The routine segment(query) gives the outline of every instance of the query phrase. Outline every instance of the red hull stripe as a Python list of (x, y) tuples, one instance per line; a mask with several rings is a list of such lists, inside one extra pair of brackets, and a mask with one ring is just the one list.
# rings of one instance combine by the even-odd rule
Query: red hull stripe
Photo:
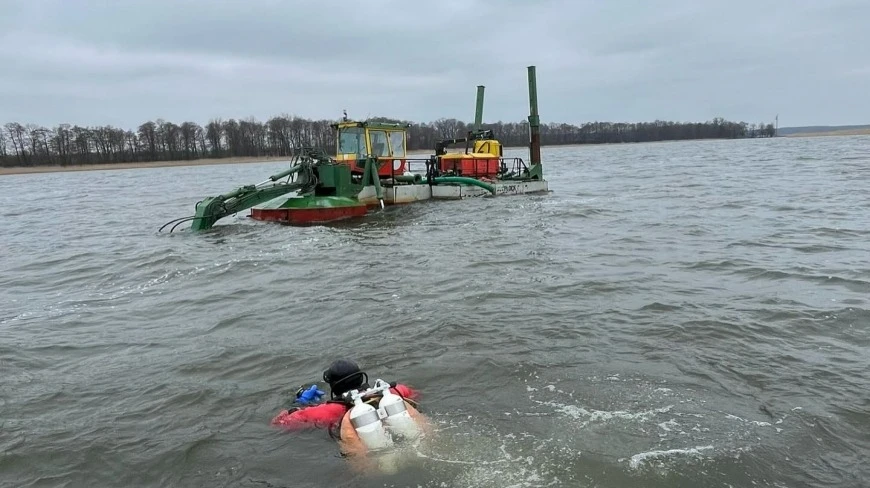
[(254, 220), (286, 222), (293, 224), (301, 224), (327, 222), (345, 218), (362, 216), (366, 214), (367, 208), (364, 204), (359, 206), (343, 207), (317, 208), (308, 208), (296, 209), (288, 208), (266, 209), (252, 209), (251, 216)]

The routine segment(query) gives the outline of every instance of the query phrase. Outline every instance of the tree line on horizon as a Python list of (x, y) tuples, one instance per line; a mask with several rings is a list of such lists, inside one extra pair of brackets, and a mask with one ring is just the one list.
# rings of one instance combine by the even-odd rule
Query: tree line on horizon
[[(333, 121), (308, 119), (282, 114), (263, 122), (253, 119), (212, 119), (204, 127), (191, 121), (178, 124), (160, 119), (143, 123), (135, 130), (104, 126), (87, 127), (65, 124), (49, 128), (34, 124), (7, 123), (0, 128), (0, 167), (22, 166), (79, 165), (146, 162), (241, 157), (283, 157), (291, 155), (294, 148), (308, 146), (323, 148), (332, 154), (335, 150)], [(711, 121), (696, 123), (661, 121), (633, 123), (589, 122), (579, 126), (565, 123), (547, 123), (540, 126), (542, 145), (622, 143), (706, 139), (735, 139), (775, 136), (774, 124), (734, 122), (716, 118)], [(471, 127), (468, 123), (455, 119), (441, 119), (427, 123), (418, 123), (380, 117), (371, 120), (408, 123), (408, 150), (434, 149), (436, 141), (464, 136)], [(504, 146), (527, 146), (529, 141), (529, 126), (527, 121), (515, 122), (499, 122), (482, 125), (484, 129), (491, 129)]]

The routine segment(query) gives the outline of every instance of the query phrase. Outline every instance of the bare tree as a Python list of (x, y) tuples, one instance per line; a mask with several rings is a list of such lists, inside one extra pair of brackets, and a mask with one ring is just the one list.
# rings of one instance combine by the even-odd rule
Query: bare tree
[(206, 136), (211, 146), (212, 153), (212, 157), (217, 158), (221, 157), (223, 149), (222, 141), (223, 137), (223, 122), (219, 117), (218, 119), (214, 119), (208, 122), (206, 126)]
[(138, 131), (138, 136), (143, 143), (146, 151), (148, 152), (147, 158), (152, 161), (158, 161), (157, 142), (157, 132), (156, 125), (153, 121), (148, 121), (139, 126)]
[(26, 165), (29, 161), (26, 149), (27, 141), (27, 134), (24, 126), (16, 122), (12, 122), (5, 125), (8, 134), (17, 158), (20, 164)]
[(0, 165), (6, 164), (7, 155), (6, 138), (6, 134), (4, 128), (0, 128)]

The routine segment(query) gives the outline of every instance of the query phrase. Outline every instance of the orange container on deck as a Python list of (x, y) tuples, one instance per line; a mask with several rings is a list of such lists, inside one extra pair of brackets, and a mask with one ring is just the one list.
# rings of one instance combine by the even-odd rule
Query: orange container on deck
[(439, 168), (441, 172), (454, 172), (461, 176), (474, 177), (494, 177), (497, 175), (499, 166), (499, 158), (489, 154), (481, 153), (477, 154), (473, 153), (456, 153), (454, 154), (446, 154), (440, 157), (440, 161)]

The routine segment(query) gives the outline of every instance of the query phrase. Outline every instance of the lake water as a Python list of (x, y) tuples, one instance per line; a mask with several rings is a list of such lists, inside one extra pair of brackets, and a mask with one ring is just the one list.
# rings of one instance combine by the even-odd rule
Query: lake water
[[(210, 233), (156, 232), (165, 221), (190, 214), (199, 199), (264, 179), (285, 166), (272, 163), (1, 176), (0, 185), (0, 486), (200, 486), (285, 487), (332, 486), (829, 487), (867, 486), (870, 466), (870, 138), (860, 136), (543, 148), (551, 194), (421, 203), (388, 208), (351, 223), (302, 228), (253, 221), (242, 214), (222, 220)], [(364, 475), (352, 470), (325, 431), (284, 432), (268, 425), (301, 384), (318, 381), (329, 362), (338, 357), (356, 358), (372, 377), (403, 382), (422, 391), (422, 409), (437, 430), (390, 474)]]

